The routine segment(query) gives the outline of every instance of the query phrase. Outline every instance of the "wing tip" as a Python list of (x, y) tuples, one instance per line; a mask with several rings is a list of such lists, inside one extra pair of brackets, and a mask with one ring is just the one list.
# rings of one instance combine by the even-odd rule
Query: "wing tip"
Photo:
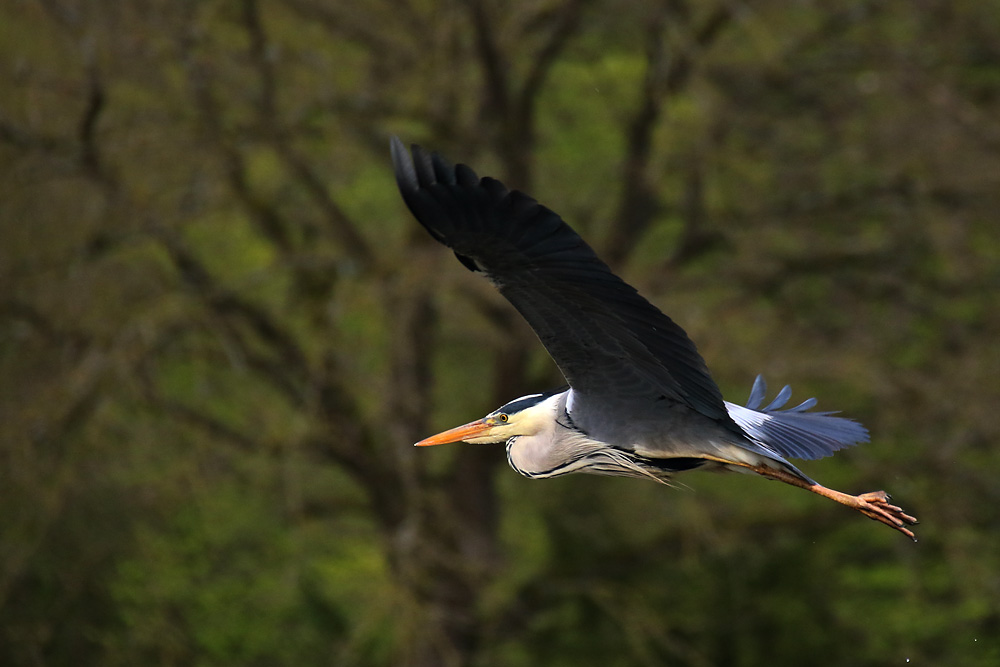
[(413, 157), (397, 135), (392, 135), (390, 139), (390, 151), (394, 169), (395, 177), (399, 190), (405, 194), (419, 191), (419, 181)]

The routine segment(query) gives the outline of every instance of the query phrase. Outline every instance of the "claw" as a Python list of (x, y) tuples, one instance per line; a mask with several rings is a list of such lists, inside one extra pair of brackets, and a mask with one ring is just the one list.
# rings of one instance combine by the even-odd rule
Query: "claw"
[(856, 508), (868, 517), (890, 526), (908, 536), (911, 540), (916, 541), (915, 534), (904, 526), (917, 524), (917, 519), (907, 514), (899, 507), (888, 503), (890, 496), (883, 491), (864, 493), (852, 498), (857, 502)]

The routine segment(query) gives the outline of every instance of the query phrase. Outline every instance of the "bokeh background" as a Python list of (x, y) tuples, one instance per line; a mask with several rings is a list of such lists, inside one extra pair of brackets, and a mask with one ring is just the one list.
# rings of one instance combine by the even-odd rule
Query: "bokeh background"
[[(992, 0), (622, 0), (4, 0), (0, 12), (0, 659), (3, 665), (356, 665), (420, 667), (551, 665), (1000, 665), (1000, 3)], [(812, 494), (747, 476), (691, 473), (673, 489), (641, 481), (580, 476), (532, 482), (508, 470), (502, 447), (411, 448), (412, 441), (484, 414), (514, 396), (562, 384), (556, 369), (512, 309), (417, 226), (398, 198), (387, 154), (394, 133), (530, 192), (564, 216), (623, 275), (691, 333), (728, 399), (744, 401), (755, 374), (858, 419), (872, 430), (872, 443), (802, 467), (826, 485), (855, 493), (884, 488), (921, 520), (918, 543)]]

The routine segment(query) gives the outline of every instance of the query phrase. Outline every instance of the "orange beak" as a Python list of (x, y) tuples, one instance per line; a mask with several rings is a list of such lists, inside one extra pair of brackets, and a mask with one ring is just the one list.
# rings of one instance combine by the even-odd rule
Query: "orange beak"
[(487, 431), (495, 425), (489, 422), (485, 419), (480, 419), (464, 425), (453, 428), (415, 443), (415, 446), (429, 446), (459, 442), (471, 437), (475, 437)]

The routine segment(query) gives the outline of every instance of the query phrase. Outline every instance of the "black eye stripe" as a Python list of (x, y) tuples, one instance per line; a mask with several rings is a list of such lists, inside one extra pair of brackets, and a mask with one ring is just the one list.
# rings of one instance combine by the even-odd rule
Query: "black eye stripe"
[(502, 413), (510, 416), (536, 405), (541, 402), (555, 395), (566, 391), (569, 387), (563, 387), (552, 391), (541, 393), (532, 394), (518, 398), (500, 407), (489, 415), (498, 418)]
[(515, 400), (503, 406), (498, 410), (498, 414), (514, 414), (535, 405), (545, 398), (542, 394), (523, 397)]

